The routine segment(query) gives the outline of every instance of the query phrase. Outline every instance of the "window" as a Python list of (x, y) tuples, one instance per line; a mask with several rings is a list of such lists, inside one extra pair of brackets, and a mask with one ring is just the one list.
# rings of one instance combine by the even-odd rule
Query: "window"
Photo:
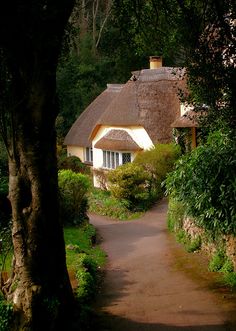
[(88, 162), (93, 162), (93, 149), (90, 147), (86, 147), (85, 154), (85, 161)]
[(128, 152), (123, 153), (121, 152), (107, 151), (103, 150), (103, 166), (104, 168), (113, 169), (117, 168), (118, 166), (126, 163), (131, 162), (131, 153), (126, 153)]
[(122, 164), (125, 164), (131, 162), (131, 153), (122, 153)]

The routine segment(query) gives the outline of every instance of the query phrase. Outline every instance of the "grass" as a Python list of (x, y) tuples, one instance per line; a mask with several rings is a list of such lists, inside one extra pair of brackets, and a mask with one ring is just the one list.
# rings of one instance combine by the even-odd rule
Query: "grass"
[(84, 253), (93, 259), (99, 267), (103, 266), (106, 260), (106, 256), (99, 246), (94, 245), (95, 229), (91, 224), (87, 224), (82, 227), (68, 227), (64, 229), (64, 235), (66, 247), (66, 258), (68, 270), (77, 272), (77, 271), (80, 266), (80, 262), (79, 258), (82, 253)]
[(143, 216), (143, 212), (133, 212), (128, 209), (124, 201), (122, 201), (118, 200), (111, 196), (110, 192), (103, 190), (94, 188), (90, 193), (88, 198), (89, 210), (89, 211), (103, 216), (107, 216), (115, 219), (122, 220), (131, 220), (137, 218), (139, 218), (142, 214)]

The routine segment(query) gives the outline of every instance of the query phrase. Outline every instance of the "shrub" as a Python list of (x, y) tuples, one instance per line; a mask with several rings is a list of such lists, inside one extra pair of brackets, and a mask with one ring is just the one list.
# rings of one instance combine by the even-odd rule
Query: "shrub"
[(64, 155), (58, 158), (58, 169), (61, 170), (71, 170), (76, 173), (90, 174), (90, 168), (83, 163), (82, 162), (79, 157), (75, 156), (68, 156)]
[(177, 164), (175, 171), (168, 175), (166, 182), (167, 192), (183, 203), (186, 209), (186, 213), (194, 218), (197, 225), (206, 229), (213, 233), (236, 233), (236, 206), (235, 202), (236, 190), (235, 163), (236, 157), (236, 146), (234, 141), (225, 133), (220, 132), (216, 132), (209, 136), (208, 142), (204, 145), (199, 147), (192, 151), (192, 153), (181, 158)]
[(174, 169), (173, 168), (176, 161), (180, 155), (180, 146), (173, 144), (157, 144), (152, 149), (139, 153), (135, 158), (134, 162), (140, 166), (149, 173), (149, 184), (150, 190), (155, 197), (159, 197), (162, 191), (161, 185), (162, 181), (166, 178), (167, 173)]
[(90, 181), (88, 176), (79, 173), (75, 173), (70, 170), (60, 170), (58, 174), (58, 181), (60, 192), (61, 215), (63, 220), (64, 224), (72, 224), (77, 225), (83, 223), (87, 218), (87, 214), (86, 214), (88, 206), (87, 205), (87, 199), (86, 195), (90, 186)]
[(76, 293), (78, 298), (80, 302), (84, 302), (83, 303), (88, 301), (93, 297), (95, 293), (96, 283), (96, 278), (98, 265), (97, 264), (92, 258), (85, 254), (80, 254), (79, 261), (79, 267), (76, 276), (77, 279), (79, 284)]
[(209, 270), (212, 271), (220, 271), (222, 268), (225, 262), (226, 256), (225, 258), (225, 253), (224, 251), (219, 249), (216, 252), (212, 257), (209, 263)]
[(147, 207), (149, 195), (148, 179), (149, 175), (143, 170), (141, 166), (133, 163), (128, 163), (123, 165), (112, 171), (108, 174), (109, 186), (112, 195), (116, 198), (125, 201), (128, 208), (132, 210), (139, 208), (144, 209)]
[(141, 216), (141, 212), (133, 212), (127, 208), (127, 202), (124, 200), (117, 199), (111, 195), (110, 191), (106, 191), (99, 189), (96, 188), (91, 191), (88, 197), (89, 205), (89, 210), (100, 215), (107, 216), (115, 219), (124, 220), (128, 220), (140, 217)]
[(236, 287), (236, 273), (234, 272), (228, 272), (223, 275), (223, 280), (224, 284), (225, 284), (230, 287), (235, 289)]

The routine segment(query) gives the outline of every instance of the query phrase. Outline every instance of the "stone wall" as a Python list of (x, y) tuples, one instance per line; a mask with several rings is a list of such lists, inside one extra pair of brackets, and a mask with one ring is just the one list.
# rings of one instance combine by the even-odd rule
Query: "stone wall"
[(236, 273), (236, 237), (232, 235), (225, 235), (218, 239), (217, 243), (212, 241), (203, 229), (195, 225), (194, 220), (188, 217), (185, 217), (183, 221), (183, 230), (193, 239), (200, 236), (202, 240), (202, 250), (203, 250), (210, 256), (214, 254), (219, 246), (219, 243), (223, 244), (225, 249), (226, 254), (231, 260), (234, 266), (234, 270)]

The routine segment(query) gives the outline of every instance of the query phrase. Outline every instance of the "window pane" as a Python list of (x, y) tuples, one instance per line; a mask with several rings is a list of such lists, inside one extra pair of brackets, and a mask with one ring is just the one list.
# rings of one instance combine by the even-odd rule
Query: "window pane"
[(115, 153), (113, 152), (111, 152), (111, 166), (114, 170), (115, 166)]
[(90, 148), (90, 161), (93, 162), (93, 150), (94, 149)]
[(116, 156), (116, 162), (115, 167), (118, 167), (119, 165), (119, 153), (116, 152), (115, 154)]
[(86, 147), (86, 161), (89, 161), (89, 149), (90, 148)]
[(111, 168), (110, 155), (110, 151), (107, 151), (107, 167), (110, 168)]
[(106, 151), (103, 151), (103, 167), (106, 167)]
[(131, 162), (131, 153), (122, 153), (122, 164), (125, 164)]

